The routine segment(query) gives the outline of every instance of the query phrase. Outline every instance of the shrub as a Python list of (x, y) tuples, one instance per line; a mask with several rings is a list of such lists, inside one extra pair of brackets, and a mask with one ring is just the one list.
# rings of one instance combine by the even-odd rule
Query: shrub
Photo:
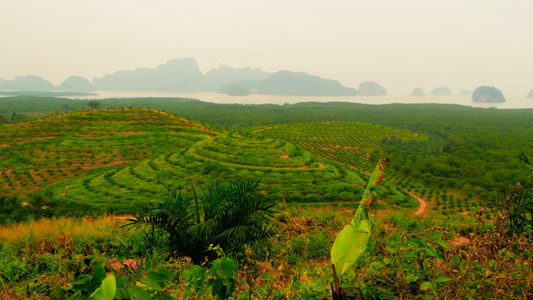
[(290, 195), (289, 194), (287, 201), (290, 202), (303, 202), (304, 200), (303, 196), (301, 194), (295, 193)]
[(188, 256), (195, 262), (201, 262), (204, 258), (206, 250), (212, 245), (219, 245), (227, 253), (241, 253), (246, 245), (265, 241), (272, 234), (271, 218), (274, 213), (275, 201), (257, 192), (259, 181), (247, 180), (236, 180), (226, 183), (221, 183), (211, 186), (203, 193), (203, 197), (186, 197), (179, 193), (176, 187), (168, 187), (168, 192), (163, 202), (159, 204), (150, 203), (141, 207), (134, 219), (129, 220), (128, 226), (140, 228), (143, 234), (146, 249), (165, 247), (172, 255)]
[(309, 259), (316, 259), (321, 258), (328, 255), (330, 248), (328, 238), (323, 232), (319, 232), (309, 237), (308, 248), (306, 252), (306, 257)]
[(527, 189), (524, 188), (521, 183), (517, 183), (509, 192), (508, 194), (503, 194), (499, 197), (497, 197), (494, 203), (498, 210), (499, 215), (498, 222), (508, 228), (508, 231), (510, 235), (514, 234), (529, 233), (533, 230), (533, 198)]
[(309, 194), (304, 197), (304, 201), (307, 202), (321, 202), (322, 200), (323, 199), (319, 196), (315, 194)]

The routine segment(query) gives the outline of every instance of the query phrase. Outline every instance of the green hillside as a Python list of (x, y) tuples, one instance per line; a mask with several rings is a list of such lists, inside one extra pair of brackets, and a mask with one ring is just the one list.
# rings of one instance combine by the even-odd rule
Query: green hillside
[[(263, 132), (248, 132), (228, 131), (156, 110), (133, 108), (119, 108), (104, 110), (83, 110), (21, 123), (3, 125), (0, 129), (0, 135), (3, 141), (0, 150), (1, 165), (0, 184), (2, 194), (22, 196), (37, 192), (45, 196), (47, 200), (64, 206), (73, 202), (94, 213), (102, 212), (127, 213), (133, 211), (138, 203), (157, 201), (166, 190), (166, 186), (174, 186), (185, 193), (194, 193), (193, 189), (201, 190), (219, 180), (250, 178), (261, 179), (262, 194), (277, 201), (305, 203), (341, 201), (349, 201), (360, 197), (367, 175), (359, 172), (371, 164), (365, 154), (361, 165), (349, 165), (339, 157), (322, 155), (319, 150), (298, 141), (270, 137)], [(356, 124), (358, 139), (353, 141), (353, 145), (367, 151), (372, 148), (373, 139), (388, 135), (402, 137), (411, 135), (405, 131), (396, 132), (384, 127)], [(385, 199), (389, 196), (395, 205), (413, 206), (413, 198), (386, 185), (381, 191)], [(341, 143), (335, 139), (330, 143)]]
[(194, 140), (219, 133), (213, 129), (196, 122), (191, 122), (182, 118), (153, 110), (124, 108), (106, 111), (79, 111), (68, 114), (56, 115), (33, 121), (0, 126), (0, 188), (2, 193), (24, 195), (68, 178), (85, 176), (95, 170), (137, 162), (165, 151), (171, 146), (183, 146), (190, 140)]
[[(317, 158), (331, 160), (366, 173), (380, 156), (391, 158), (387, 179), (394, 185), (429, 200), (443, 213), (461, 212), (495, 197), (510, 188), (514, 183), (527, 181), (520, 167), (519, 153), (523, 152), (531, 157), (533, 124), (530, 110), (505, 110), (476, 108), (453, 105), (419, 104), (365, 105), (353, 103), (302, 103), (290, 105), (228, 105), (208, 103), (191, 99), (137, 98), (133, 99), (106, 99), (101, 101), (103, 108), (122, 107), (148, 107), (177, 114), (186, 118), (234, 129), (252, 128), (252, 131), (266, 127), (273, 127), (273, 131), (257, 132), (258, 136), (277, 138), (313, 153)], [(0, 116), (10, 123), (14, 112), (14, 121), (60, 112), (66, 105), (70, 110), (87, 107), (87, 101), (51, 98), (18, 97), (14, 98), (0, 98)], [(165, 144), (165, 137), (158, 131), (153, 131), (148, 139), (154, 145), (142, 147), (148, 154), (141, 154), (136, 162), (166, 153), (167, 148), (154, 151), (154, 147)], [(323, 132), (315, 132), (319, 126), (313, 125), (309, 132), (291, 132), (298, 129), (299, 124), (317, 124), (325, 122), (344, 122), (348, 124), (366, 124), (358, 130), (331, 126), (324, 127)], [(15, 186), (26, 176), (21, 173), (8, 176), (17, 193), (34, 191), (28, 183)], [(51, 164), (57, 164), (61, 154), (47, 154)], [(59, 181), (47, 175), (40, 188)], [(409, 136), (419, 134), (418, 138), (401, 138), (397, 133), (407, 132)], [(206, 154), (206, 149), (192, 149), (190, 154)], [(4, 192), (12, 193), (13, 186), (3, 185)], [(329, 199), (326, 193), (317, 195), (320, 201)], [(60, 168), (70, 176), (69, 169)], [(299, 200), (299, 195), (294, 195), (293, 200)], [(26, 157), (15, 158), (24, 161)], [(257, 163), (248, 161), (252, 165)]]
[(400, 130), (367, 123), (355, 122), (350, 122), (326, 121), (328, 122), (306, 123), (302, 123), (283, 125), (268, 127), (256, 131), (268, 136), (285, 140), (308, 150), (321, 156), (365, 172), (371, 172), (375, 164), (383, 152), (380, 144), (381, 140), (394, 138), (404, 140), (427, 140), (427, 136), (422, 138), (418, 133), (412, 133), (407, 130)]

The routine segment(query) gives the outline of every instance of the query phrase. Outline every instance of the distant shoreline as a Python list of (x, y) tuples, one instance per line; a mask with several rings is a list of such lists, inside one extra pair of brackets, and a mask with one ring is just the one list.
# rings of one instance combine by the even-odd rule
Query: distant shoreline
[(5, 96), (20, 96), (43, 97), (54, 97), (59, 96), (63, 97), (76, 96), (97, 96), (97, 92), (73, 92), (53, 91), (0, 91), (0, 95)]
[(529, 99), (525, 97), (506, 96), (507, 102), (501, 103), (491, 103), (473, 102), (471, 96), (452, 95), (450, 96), (433, 96), (429, 95), (425, 96), (397, 95), (375, 96), (306, 96), (284, 95), (274, 95), (252, 94), (245, 96), (230, 96), (226, 94), (202, 92), (198, 93), (175, 93), (153, 92), (111, 91), (98, 91), (96, 95), (72, 96), (61, 95), (56, 97), (63, 98), (67, 98), (75, 100), (93, 100), (139, 98), (171, 98), (194, 99), (206, 102), (221, 104), (240, 104), (244, 105), (255, 104), (292, 104), (306, 102), (346, 102), (375, 105), (392, 104), (419, 104), (423, 103), (432, 104), (443, 104), (458, 105), (483, 108), (514, 109), (528, 109), (533, 108), (533, 99)]

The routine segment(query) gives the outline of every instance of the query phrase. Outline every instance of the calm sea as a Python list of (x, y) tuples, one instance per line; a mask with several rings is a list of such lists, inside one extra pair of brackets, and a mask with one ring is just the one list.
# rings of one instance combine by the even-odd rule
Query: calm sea
[(357, 96), (292, 96), (270, 95), (230, 96), (225, 94), (213, 93), (171, 93), (147, 92), (99, 91), (97, 95), (85, 96), (74, 96), (65, 98), (85, 100), (92, 99), (124, 98), (165, 97), (163, 98), (173, 97), (197, 99), (201, 101), (222, 104), (290, 104), (302, 102), (347, 102), (378, 105), (384, 104), (401, 103), (409, 104), (422, 103), (452, 104), (476, 107), (508, 109), (533, 108), (533, 99), (529, 99), (524, 96), (506, 96), (506, 103), (473, 103), (470, 96), (421, 96), (399, 95), (393, 95), (369, 97)]

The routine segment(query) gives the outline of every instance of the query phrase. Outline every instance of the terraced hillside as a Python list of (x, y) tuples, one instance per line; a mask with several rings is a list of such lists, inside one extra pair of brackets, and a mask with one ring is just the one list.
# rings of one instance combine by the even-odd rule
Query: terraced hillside
[[(216, 180), (240, 178), (260, 178), (264, 195), (280, 201), (299, 202), (316, 202), (350, 200), (360, 197), (365, 175), (342, 166), (328, 159), (316, 156), (299, 145), (260, 134), (221, 130), (214, 127), (155, 110), (119, 108), (121, 109), (82, 111), (51, 117), (27, 123), (21, 123), (0, 127), (2, 168), (0, 185), (4, 194), (22, 195), (41, 190), (54, 200), (63, 203), (82, 203), (96, 210), (115, 212), (129, 212), (139, 202), (159, 200), (167, 185), (176, 186), (185, 193), (193, 193), (193, 186), (201, 190)], [(389, 187), (383, 193), (402, 198), (408, 197)]]
[(403, 140), (412, 139), (426, 139), (426, 137), (421, 136), (417, 133), (413, 133), (408, 130), (391, 129), (383, 126), (366, 123), (357, 122), (335, 121), (330, 121), (326, 122), (304, 123), (272, 126), (254, 131), (259, 132), (269, 137), (282, 139), (317, 154), (322, 157), (332, 160), (365, 172), (370, 172), (379, 158), (381, 153), (381, 148), (379, 144), (381, 140), (395, 138)]
[[(255, 130), (258, 134), (262, 134), (267, 137), (280, 139), (296, 145), (321, 157), (364, 172), (369, 172), (375, 163), (382, 155), (380, 141), (393, 139), (405, 141), (412, 140), (425, 141), (429, 137), (407, 130), (393, 129), (378, 125), (356, 122), (333, 121), (329, 122), (303, 123), (273, 126)], [(468, 212), (478, 205), (477, 201), (469, 197), (457, 197), (452, 194), (415, 184), (390, 168), (386, 173), (385, 178), (387, 182), (413, 195), (417, 195), (427, 201), (431, 207), (433, 212), (447, 215)], [(384, 196), (389, 203), (399, 203), (403, 201), (400, 194), (398, 202), (394, 196)]]
[(192, 137), (199, 136), (203, 138), (218, 131), (176, 116), (153, 110), (125, 108), (101, 111), (89, 110), (54, 116), (29, 122), (0, 126), (0, 193), (24, 195), (69, 178), (86, 176), (92, 170), (140, 161), (163, 151), (170, 145), (187, 145)]

